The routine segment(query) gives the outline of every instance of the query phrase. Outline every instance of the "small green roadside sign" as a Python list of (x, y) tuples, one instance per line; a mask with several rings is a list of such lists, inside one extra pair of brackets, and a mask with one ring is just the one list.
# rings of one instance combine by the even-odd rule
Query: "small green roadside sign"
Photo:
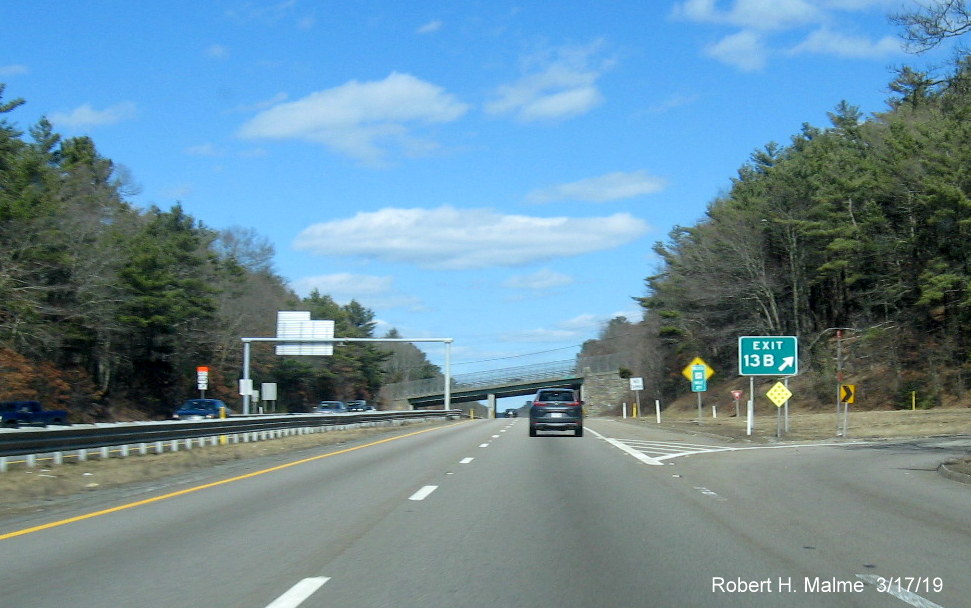
[(789, 376), (798, 374), (798, 338), (794, 336), (744, 336), (739, 338), (738, 345), (739, 353), (739, 375), (746, 376)]

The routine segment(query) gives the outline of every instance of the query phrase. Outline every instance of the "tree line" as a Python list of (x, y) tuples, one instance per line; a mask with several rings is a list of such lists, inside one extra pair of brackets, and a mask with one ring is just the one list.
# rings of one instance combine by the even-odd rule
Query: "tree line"
[[(907, 68), (899, 69), (889, 87), (891, 94), (886, 110), (864, 118), (857, 107), (843, 100), (829, 115), (831, 125), (821, 128), (805, 124), (786, 146), (771, 142), (753, 153), (723, 194), (712, 201), (697, 225), (675, 228), (653, 248), (660, 264), (645, 280), (646, 294), (636, 298), (646, 313), (642, 324), (617, 319), (583, 350), (594, 353), (609, 349), (621, 336), (633, 332), (639, 337), (632, 366), (649, 377), (658, 397), (670, 397), (689, 390), (679, 372), (697, 354), (730, 377), (737, 368), (737, 337), (747, 335), (799, 335), (802, 358), (820, 402), (831, 403), (836, 371), (872, 379), (867, 385), (886, 402), (905, 404), (914, 390), (925, 407), (963, 398), (971, 384), (971, 56), (963, 56), (941, 77)], [(840, 335), (843, 358), (836, 360), (836, 337)]]
[[(274, 336), (276, 310), (310, 310), (314, 319), (333, 319), (338, 337), (374, 337), (374, 313), (355, 301), (342, 305), (316, 291), (301, 299), (273, 269), (273, 245), (252, 230), (239, 227), (213, 229), (185, 212), (182, 207), (139, 209), (128, 200), (138, 191), (124, 167), (101, 155), (90, 137), (62, 138), (45, 117), (22, 132), (7, 116), (25, 103), (23, 99), (4, 100), (5, 85), (0, 84), (0, 399), (36, 399), (70, 410), (75, 421), (164, 415), (185, 398), (197, 395), (194, 369), (202, 364), (211, 368), (208, 395), (237, 403), (243, 336)], [(333, 358), (276, 358), (271, 347), (254, 347), (252, 367), (255, 382), (277, 382), (283, 410), (299, 411), (322, 399), (372, 398), (386, 379), (433, 377), (438, 371), (416, 347), (401, 343), (392, 348), (355, 343), (337, 349)]]

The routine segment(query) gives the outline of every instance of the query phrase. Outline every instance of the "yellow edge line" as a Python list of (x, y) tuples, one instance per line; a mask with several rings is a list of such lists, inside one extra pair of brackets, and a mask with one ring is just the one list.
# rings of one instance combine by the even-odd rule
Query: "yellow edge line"
[(329, 457), (347, 453), (389, 442), (441, 429), (447, 427), (435, 427), (384, 439), (357, 446), (304, 459), (226, 479), (173, 492), (155, 497), (81, 515), (0, 535), (0, 541), (101, 516), (153, 503), (207, 489), (231, 483)]

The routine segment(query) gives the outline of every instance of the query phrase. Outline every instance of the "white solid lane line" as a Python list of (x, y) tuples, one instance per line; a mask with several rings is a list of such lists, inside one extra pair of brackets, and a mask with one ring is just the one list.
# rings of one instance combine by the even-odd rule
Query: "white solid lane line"
[(315, 577), (301, 580), (273, 602), (266, 607), (268, 608), (295, 608), (307, 599), (329, 580), (329, 577)]
[(429, 485), (422, 488), (409, 497), (409, 500), (418, 501), (424, 500), (426, 498), (439, 487), (437, 486)]

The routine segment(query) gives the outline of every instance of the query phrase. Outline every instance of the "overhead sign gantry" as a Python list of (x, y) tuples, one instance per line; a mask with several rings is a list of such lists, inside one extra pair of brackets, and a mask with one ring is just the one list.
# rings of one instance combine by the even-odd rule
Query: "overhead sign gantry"
[(310, 311), (278, 311), (277, 337), (241, 337), (244, 346), (243, 359), (243, 375), (240, 381), (240, 392), (243, 397), (243, 415), (249, 414), (252, 385), (250, 374), (250, 345), (254, 342), (264, 342), (277, 343), (276, 354), (304, 356), (309, 355), (327, 356), (332, 354), (334, 344), (354, 342), (407, 342), (411, 343), (424, 342), (442, 342), (445, 346), (444, 387), (444, 409), (451, 409), (451, 345), (454, 338), (352, 338), (334, 337), (334, 320), (310, 320)]

